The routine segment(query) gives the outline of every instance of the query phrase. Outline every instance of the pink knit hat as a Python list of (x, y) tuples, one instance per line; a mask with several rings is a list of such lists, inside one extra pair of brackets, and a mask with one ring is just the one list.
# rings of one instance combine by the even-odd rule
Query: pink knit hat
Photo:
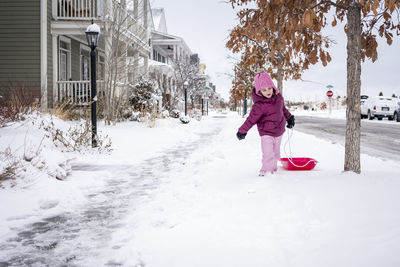
[(262, 73), (257, 74), (254, 79), (254, 83), (256, 94), (260, 95), (259, 94), (260, 90), (263, 88), (271, 87), (275, 89), (275, 93), (278, 94), (278, 90), (276, 86), (274, 84), (269, 74), (264, 72), (260, 72)]

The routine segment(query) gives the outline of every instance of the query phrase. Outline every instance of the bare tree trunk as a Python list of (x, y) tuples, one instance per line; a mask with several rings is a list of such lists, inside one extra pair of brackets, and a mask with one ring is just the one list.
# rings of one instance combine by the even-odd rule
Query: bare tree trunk
[(347, 92), (346, 129), (345, 152), (345, 156), (344, 171), (352, 171), (356, 173), (361, 173), (360, 160), (360, 130), (361, 126), (360, 111), (360, 99), (361, 77), (361, 4), (354, 0), (350, 0), (349, 7), (347, 15), (348, 25), (347, 63)]

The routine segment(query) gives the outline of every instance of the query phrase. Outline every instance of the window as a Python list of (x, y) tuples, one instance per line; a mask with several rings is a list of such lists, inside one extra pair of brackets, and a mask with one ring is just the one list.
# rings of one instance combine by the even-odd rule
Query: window
[(88, 56), (84, 55), (81, 55), (81, 79), (84, 80), (89, 80), (89, 60)]
[(71, 77), (71, 40), (63, 36), (60, 36), (59, 43), (59, 80), (62, 81), (66, 81), (70, 79)]
[(80, 79), (85, 81), (90, 80), (90, 47), (89, 49), (86, 45), (82, 45), (81, 43), (80, 50)]
[(97, 79), (100, 80), (104, 80), (105, 76), (105, 59), (103, 55), (99, 55), (98, 60), (98, 66)]
[(67, 79), (67, 53), (64, 51), (60, 51), (61, 55), (60, 56), (60, 80), (62, 81), (66, 81)]

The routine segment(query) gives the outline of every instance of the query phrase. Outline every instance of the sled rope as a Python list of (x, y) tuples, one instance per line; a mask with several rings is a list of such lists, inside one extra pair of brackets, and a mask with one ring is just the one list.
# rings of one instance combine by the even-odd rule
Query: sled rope
[[(301, 168), (305, 167), (305, 166), (311, 162), (317, 162), (314, 160), (310, 160), (305, 164), (301, 166), (295, 164), (292, 160), (292, 153), (290, 144), (290, 140), (293, 133), (293, 129), (289, 129), (288, 132), (288, 137), (286, 143), (285, 141), (284, 150), (285, 154), (288, 159), (291, 163), (293, 165), (296, 167)], [(286, 145), (289, 144), (289, 149), (290, 157), (288, 157), (286, 150)]]

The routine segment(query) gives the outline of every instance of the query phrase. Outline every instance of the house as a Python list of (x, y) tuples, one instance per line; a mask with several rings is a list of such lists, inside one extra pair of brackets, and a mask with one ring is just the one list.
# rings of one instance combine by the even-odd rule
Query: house
[(90, 96), (90, 49), (87, 44), (85, 33), (86, 28), (92, 21), (100, 26), (101, 30), (97, 52), (97, 90), (104, 90), (104, 81), (110, 73), (110, 63), (113, 57), (117, 57), (118, 64), (117, 78), (120, 83), (126, 83), (133, 82), (139, 75), (147, 72), (149, 57), (152, 51), (150, 44), (151, 10), (149, 0), (37, 0), (33, 1), (19, 0), (1, 0), (0, 5), (0, 89), (5, 90), (11, 90), (15, 87), (22, 86), (28, 90), (41, 101), (42, 107), (53, 107), (56, 102), (69, 99), (73, 102), (82, 103), (88, 103)]
[(163, 106), (168, 109), (172, 107), (183, 108), (183, 103), (179, 100), (183, 95), (182, 84), (181, 86), (175, 76), (176, 66), (176, 62), (186, 62), (190, 64), (193, 57), (193, 53), (186, 43), (183, 38), (171, 34), (167, 32), (167, 26), (164, 8), (152, 8), (152, 15), (153, 21), (151, 35), (152, 53), (149, 65), (149, 76), (153, 79), (157, 81), (158, 85), (162, 92), (163, 100)]

